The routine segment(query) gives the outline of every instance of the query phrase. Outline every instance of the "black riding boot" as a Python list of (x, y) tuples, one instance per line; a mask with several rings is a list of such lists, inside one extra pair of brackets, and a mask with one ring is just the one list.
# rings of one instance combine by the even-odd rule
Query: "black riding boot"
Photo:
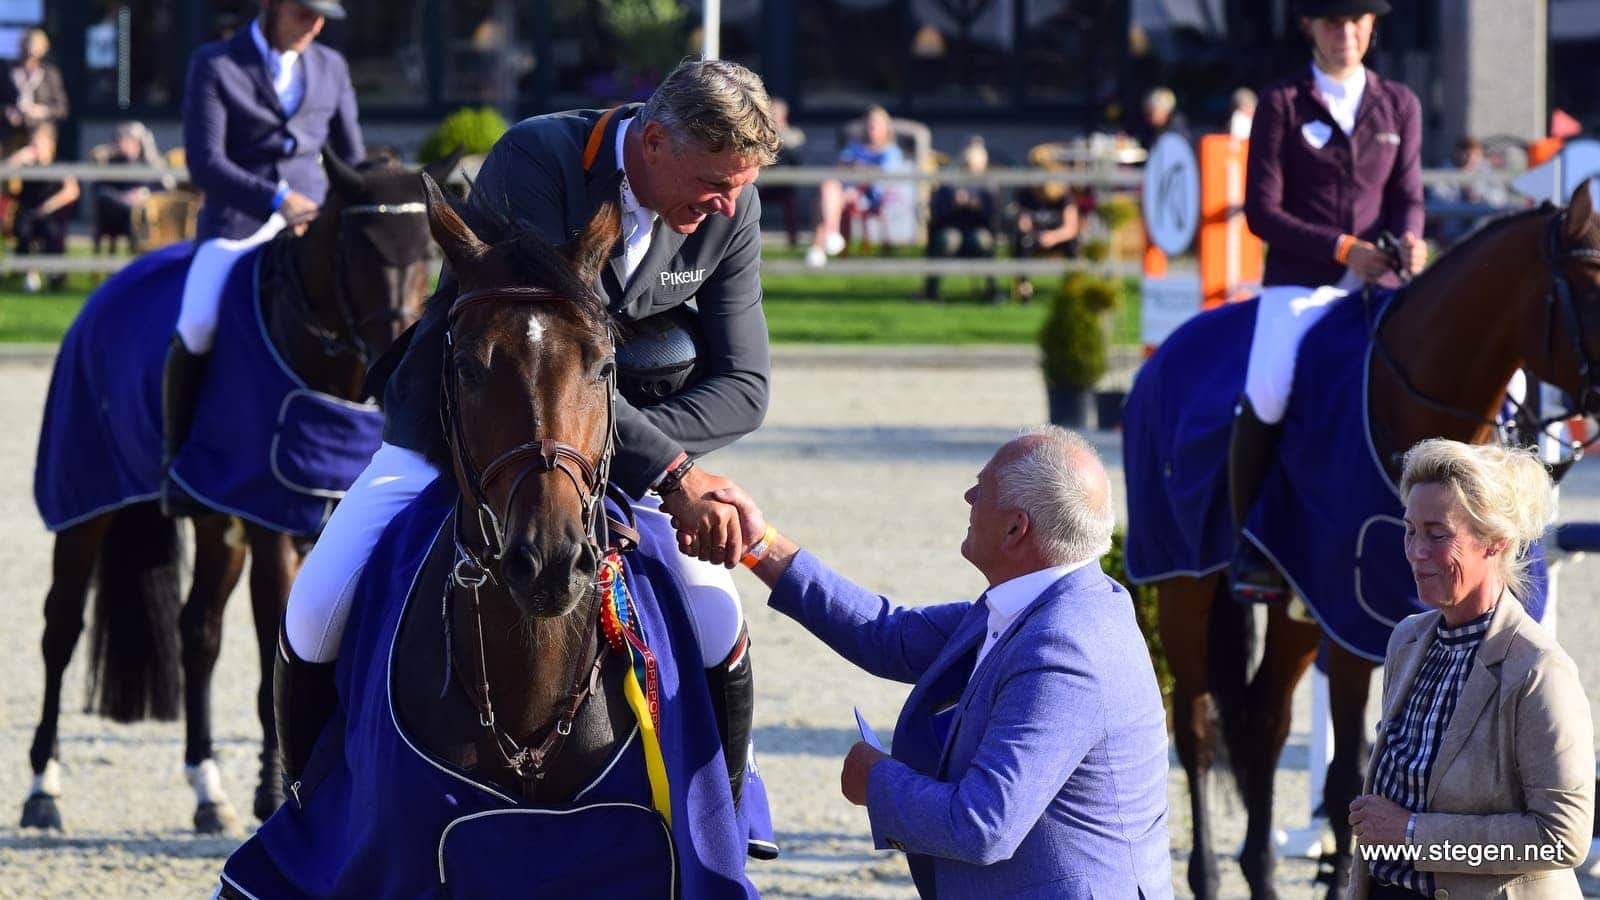
[(1236, 410), (1229, 451), (1228, 470), (1231, 506), (1235, 527), (1240, 531), (1232, 574), (1232, 589), (1236, 599), (1245, 602), (1280, 602), (1288, 598), (1287, 584), (1275, 566), (1242, 533), (1245, 522), (1254, 506), (1268, 470), (1274, 459), (1282, 429), (1281, 425), (1264, 423), (1258, 418), (1248, 397), (1242, 394)]
[(753, 722), (754, 682), (747, 627), (742, 627), (733, 649), (724, 661), (705, 671), (719, 733), (724, 751), (733, 798), (737, 805), (741, 796), (750, 746)]
[(185, 443), (192, 428), (198, 393), (209, 354), (190, 352), (178, 336), (174, 336), (164, 365), (162, 394), (163, 438), (161, 501), (163, 513), (169, 516), (194, 515), (204, 511), (173, 482), (170, 476), (172, 462)]
[(276, 731), (282, 759), (286, 793), (300, 803), (300, 780), (317, 739), (333, 715), (338, 703), (334, 680), (335, 662), (311, 663), (300, 659), (289, 645), (285, 631), (281, 626), (273, 674), (273, 705)]

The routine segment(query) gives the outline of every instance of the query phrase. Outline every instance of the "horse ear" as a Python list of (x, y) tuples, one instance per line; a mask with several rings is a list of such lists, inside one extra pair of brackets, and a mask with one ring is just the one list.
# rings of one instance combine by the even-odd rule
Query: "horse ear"
[(363, 179), (359, 173), (330, 150), (325, 148), (322, 153), (322, 162), (329, 179), (330, 185), (338, 196), (349, 199), (359, 196), (364, 187)]
[(419, 176), (422, 180), (427, 201), (430, 230), (436, 242), (440, 245), (451, 265), (452, 269), (458, 273), (489, 252), (489, 246), (480, 240), (445, 197), (436, 181), (428, 173), (424, 172)]
[(1576, 188), (1568, 205), (1564, 237), (1569, 242), (1575, 242), (1582, 238), (1594, 213), (1593, 177), (1586, 179)]
[(602, 204), (578, 237), (563, 248), (563, 252), (572, 262), (580, 278), (588, 285), (597, 282), (602, 267), (609, 258), (621, 234), (620, 210), (616, 203), (608, 202)]
[(442, 183), (447, 182), (462, 158), (464, 149), (463, 145), (458, 145), (446, 157), (425, 165), (422, 170), (437, 182)]

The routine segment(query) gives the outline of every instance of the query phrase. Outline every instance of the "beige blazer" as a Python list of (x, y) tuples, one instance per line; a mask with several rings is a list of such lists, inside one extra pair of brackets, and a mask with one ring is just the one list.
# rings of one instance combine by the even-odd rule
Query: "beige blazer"
[[(1592, 832), (1596, 762), (1590, 707), (1571, 657), (1511, 598), (1499, 604), (1442, 738), (1427, 786), (1425, 811), (1418, 815), (1413, 839), (1422, 852), (1449, 857), (1446, 840), (1480, 859), (1422, 858), (1416, 868), (1434, 873), (1436, 900), (1482, 898), (1580, 898), (1574, 869), (1587, 854)], [(1391, 723), (1399, 718), (1442, 614), (1432, 611), (1408, 617), (1396, 627), (1388, 646), (1384, 668), (1383, 711), (1364, 790), (1372, 794), (1375, 769)], [(1525, 845), (1547, 845), (1554, 856), (1543, 861), (1486, 861), (1484, 845), (1512, 845), (1520, 856)], [(1358, 841), (1349, 897), (1366, 900), (1373, 884)]]

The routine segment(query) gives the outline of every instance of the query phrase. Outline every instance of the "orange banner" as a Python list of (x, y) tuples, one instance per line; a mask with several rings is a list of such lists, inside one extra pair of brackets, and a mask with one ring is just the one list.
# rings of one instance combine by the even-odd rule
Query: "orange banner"
[(1198, 238), (1198, 252), (1203, 308), (1211, 308), (1225, 302), (1245, 299), (1258, 293), (1263, 271), (1263, 243), (1248, 230), (1243, 210), (1248, 142), (1223, 135), (1206, 135), (1199, 140), (1199, 162), (1201, 177), (1201, 217)]

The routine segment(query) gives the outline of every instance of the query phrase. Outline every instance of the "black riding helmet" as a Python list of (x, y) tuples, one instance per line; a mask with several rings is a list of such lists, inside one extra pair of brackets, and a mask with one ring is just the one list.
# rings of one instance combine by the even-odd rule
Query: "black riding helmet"
[(1382, 16), (1387, 14), (1392, 10), (1388, 0), (1301, 0), (1297, 9), (1298, 15), (1309, 18), (1330, 18), (1371, 14)]

